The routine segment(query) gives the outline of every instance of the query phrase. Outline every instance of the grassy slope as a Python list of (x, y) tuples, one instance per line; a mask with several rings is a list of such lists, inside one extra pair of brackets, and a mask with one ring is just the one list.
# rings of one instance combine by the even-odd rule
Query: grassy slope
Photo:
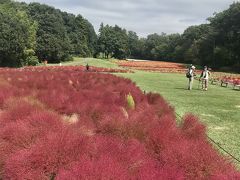
[[(136, 73), (122, 74), (117, 74), (119, 75), (133, 80), (142, 90), (160, 93), (172, 106), (174, 106), (177, 113), (182, 116), (187, 112), (191, 112), (199, 116), (202, 122), (206, 124), (208, 128), (208, 135), (211, 137), (223, 147), (239, 159), (240, 159), (240, 139), (238, 138), (240, 133), (240, 91), (235, 91), (229, 88), (225, 88), (217, 86), (210, 86), (207, 92), (199, 90), (197, 81), (194, 82), (194, 87), (192, 91), (186, 90), (187, 84), (187, 79), (184, 75), (178, 74), (150, 73), (151, 72), (136, 71)], [(93, 59), (89, 58), (78, 58), (74, 60), (76, 61), (64, 63), (64, 65), (86, 65), (87, 62), (91, 66), (113, 68), (118, 68), (118, 66), (111, 61)]]

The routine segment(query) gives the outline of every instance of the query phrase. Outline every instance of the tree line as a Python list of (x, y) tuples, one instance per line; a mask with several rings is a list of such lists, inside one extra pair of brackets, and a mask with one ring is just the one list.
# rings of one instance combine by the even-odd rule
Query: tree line
[(136, 58), (154, 60), (160, 60), (176, 62), (189, 63), (200, 65), (207, 65), (214, 68), (225, 67), (234, 67), (240, 72), (240, 2), (233, 2), (228, 9), (222, 12), (213, 14), (215, 15), (207, 19), (209, 23), (189, 27), (181, 34), (151, 34), (144, 38), (139, 38), (135, 32), (124, 30), (117, 26), (113, 27), (107, 25), (105, 26), (101, 25), (98, 38), (98, 51), (103, 53), (107, 58), (109, 54), (116, 58)]
[(46, 60), (52, 63), (57, 63), (63, 61), (71, 60), (71, 56), (79, 56), (86, 57), (93, 56), (95, 52), (97, 40), (97, 36), (91, 23), (80, 15), (75, 16), (74, 14), (67, 13), (46, 5), (37, 3), (31, 3), (29, 4), (16, 2), (9, 0), (2, 0), (0, 3), (0, 65), (3, 66), (17, 67), (27, 65), (34, 65), (42, 60)]
[(219, 13), (215, 13), (212, 17), (208, 18), (208, 23), (189, 27), (181, 34), (168, 34), (164, 33), (160, 34), (151, 34), (144, 38), (139, 38), (136, 32), (129, 31), (116, 25), (113, 26), (101, 24), (97, 35), (91, 23), (80, 15), (75, 15), (67, 13), (46, 5), (37, 3), (30, 3), (30, 4), (14, 2), (10, 0), (2, 0), (0, 3), (0, 66), (19, 66), (36, 64), (37, 62), (45, 59), (52, 63), (70, 60), (72, 56), (90, 57), (115, 58), (120, 59), (133, 58), (155, 60), (160, 60), (176, 62), (191, 63), (201, 65), (208, 65), (216, 68), (220, 67), (229, 66), (240, 67), (240, 2), (235, 2), (226, 10)]

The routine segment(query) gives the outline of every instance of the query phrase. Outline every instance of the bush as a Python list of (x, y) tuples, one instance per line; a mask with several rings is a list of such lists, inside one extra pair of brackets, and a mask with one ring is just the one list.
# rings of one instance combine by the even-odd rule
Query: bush
[(37, 56), (29, 56), (31, 57), (27, 57), (26, 62), (27, 66), (35, 66), (39, 64), (39, 61)]
[(127, 107), (130, 109), (135, 109), (135, 103), (133, 98), (131, 94), (132, 93), (129, 93), (126, 98), (127, 100)]

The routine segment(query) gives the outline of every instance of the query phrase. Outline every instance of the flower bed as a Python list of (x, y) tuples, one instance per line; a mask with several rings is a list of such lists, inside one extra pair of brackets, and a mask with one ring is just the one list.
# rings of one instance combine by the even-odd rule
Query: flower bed
[(187, 67), (184, 65), (179, 63), (175, 63), (159, 61), (145, 61), (141, 62), (133, 61), (120, 61), (118, 62), (117, 62), (119, 66), (123, 67), (127, 67), (131, 69), (141, 70), (157, 72), (162, 72), (179, 73), (186, 73)]
[(38, 67), (24, 67), (23, 69), (26, 71), (42, 71), (46, 70), (51, 71), (59, 71), (57, 72), (67, 71), (72, 70), (70, 71), (86, 72), (86, 71), (91, 72), (98, 72), (115, 73), (133, 73), (133, 71), (122, 69), (121, 69), (103, 68), (90, 66), (88, 71), (85, 66), (53, 66), (40, 66)]
[(198, 118), (192, 115), (187, 115), (183, 118), (183, 122), (178, 128), (174, 110), (159, 94), (145, 94), (129, 80), (108, 74), (77, 71), (74, 67), (58, 67), (46, 68), (0, 69), (0, 179), (55, 179), (59, 180), (70, 179), (202, 179), (239, 179), (240, 175), (235, 168), (227, 159), (217, 152), (207, 140), (205, 126), (198, 122)]
[(219, 83), (221, 86), (226, 85), (226, 86), (231, 85), (234, 87), (236, 86), (240, 86), (240, 75), (236, 74), (231, 74), (230, 76), (230, 74), (215, 72), (217, 73), (212, 73), (211, 81), (214, 83), (215, 81), (215, 83)]

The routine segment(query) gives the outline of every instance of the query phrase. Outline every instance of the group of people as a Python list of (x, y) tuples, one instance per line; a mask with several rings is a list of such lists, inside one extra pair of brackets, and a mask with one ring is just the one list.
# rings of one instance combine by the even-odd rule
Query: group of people
[[(207, 91), (208, 89), (208, 83), (210, 75), (210, 71), (209, 71), (207, 66), (204, 66), (204, 68), (201, 74), (199, 79), (199, 83), (202, 82), (202, 90)], [(196, 77), (195, 68), (196, 70), (195, 66), (191, 65), (190, 66), (187, 73), (186, 72), (186, 76), (189, 80), (188, 85), (188, 90), (192, 90), (192, 88), (195, 75)]]

